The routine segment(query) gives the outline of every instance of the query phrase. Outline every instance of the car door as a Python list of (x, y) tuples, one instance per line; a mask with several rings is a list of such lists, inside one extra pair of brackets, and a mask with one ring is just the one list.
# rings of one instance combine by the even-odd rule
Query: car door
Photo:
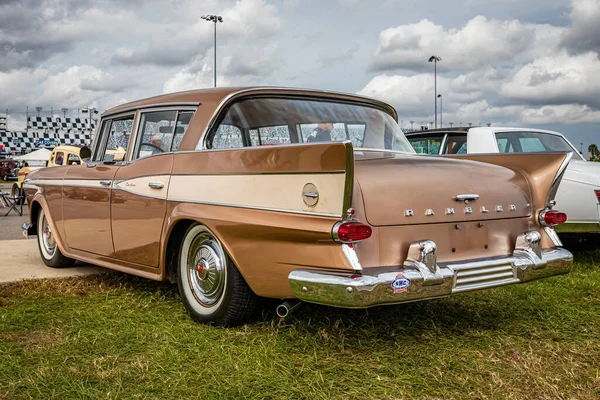
[(111, 202), (112, 227), (115, 255), (117, 259), (151, 267), (159, 267), (160, 241), (167, 208), (167, 195), (173, 162), (173, 151), (177, 150), (193, 114), (193, 109), (160, 108), (162, 109), (142, 110), (139, 118), (140, 122), (135, 137), (135, 144), (131, 156), (131, 161), (122, 166), (116, 173)]
[(128, 148), (134, 121), (134, 114), (129, 114), (104, 120), (94, 151), (91, 161), (85, 165), (77, 165), (69, 166), (64, 178), (63, 187), (63, 212), (65, 223), (65, 230), (69, 247), (81, 251), (109, 257), (114, 255), (110, 217), (110, 202), (114, 177), (124, 160)]

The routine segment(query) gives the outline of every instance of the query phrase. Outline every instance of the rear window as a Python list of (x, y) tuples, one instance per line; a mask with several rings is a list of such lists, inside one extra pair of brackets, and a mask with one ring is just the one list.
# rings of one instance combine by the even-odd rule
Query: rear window
[(544, 152), (573, 152), (574, 150), (566, 141), (563, 137), (556, 135), (538, 132), (519, 131), (517, 132), (500, 132), (496, 134), (496, 139), (500, 153), (521, 153)]
[(415, 136), (408, 138), (409, 142), (417, 153), (426, 155), (431, 154), (439, 155), (441, 145), (444, 137), (444, 133), (439, 135)]
[[(231, 148), (249, 146), (266, 146), (290, 144), (351, 141), (354, 148), (385, 149), (410, 153), (414, 152), (393, 117), (382, 110), (364, 104), (306, 99), (278, 98), (253, 98), (253, 99), (241, 100), (230, 106), (218, 125), (207, 135), (206, 148)], [(204, 143), (198, 142), (197, 149), (201, 149)]]

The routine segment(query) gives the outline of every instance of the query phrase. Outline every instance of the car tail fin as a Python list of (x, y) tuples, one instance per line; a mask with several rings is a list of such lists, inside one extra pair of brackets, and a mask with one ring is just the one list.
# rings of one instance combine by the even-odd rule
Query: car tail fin
[(477, 161), (503, 166), (519, 172), (524, 175), (529, 183), (532, 199), (534, 209), (544, 209), (555, 205), (555, 197), (560, 183), (563, 177), (569, 162), (572, 157), (572, 152), (567, 153), (537, 153), (489, 154), (455, 155), (448, 157), (452, 157)]

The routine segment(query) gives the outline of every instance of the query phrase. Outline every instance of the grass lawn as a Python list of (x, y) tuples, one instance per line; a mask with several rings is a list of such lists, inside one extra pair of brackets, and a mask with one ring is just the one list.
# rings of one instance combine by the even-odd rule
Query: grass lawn
[(0, 398), (94, 398), (161, 398), (289, 398), (296, 399), (363, 398), (386, 399), (409, 398), (510, 398), (517, 399), (600, 398), (600, 250), (576, 252), (577, 262), (571, 274), (528, 284), (460, 295), (445, 299), (365, 310), (342, 310), (306, 304), (283, 322), (273, 315), (271, 306), (247, 326), (231, 329), (217, 328), (193, 323), (184, 311), (174, 285), (143, 280), (121, 274), (60, 280), (30, 281), (0, 286)]

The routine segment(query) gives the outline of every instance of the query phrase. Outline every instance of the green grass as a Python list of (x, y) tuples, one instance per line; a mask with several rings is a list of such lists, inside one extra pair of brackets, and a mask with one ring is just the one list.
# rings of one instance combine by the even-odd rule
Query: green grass
[(461, 295), (438, 300), (365, 310), (342, 310), (306, 304), (286, 320), (280, 321), (269, 307), (250, 324), (230, 330), (193, 323), (183, 310), (174, 284), (152, 282), (120, 274), (58, 280), (30, 281), (0, 286), (0, 398), (22, 399), (107, 398), (161, 399), (168, 398), (288, 398), (297, 399), (362, 398), (387, 399), (410, 398), (592, 399), (600, 396), (600, 249), (576, 252), (577, 262), (571, 274), (533, 283)]

